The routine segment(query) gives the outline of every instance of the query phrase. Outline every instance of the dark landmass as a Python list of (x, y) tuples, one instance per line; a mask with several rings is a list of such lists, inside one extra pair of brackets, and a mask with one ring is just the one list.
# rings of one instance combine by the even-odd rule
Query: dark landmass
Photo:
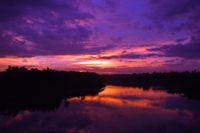
[(168, 90), (168, 93), (180, 93), (184, 94), (184, 97), (188, 97), (189, 99), (193, 99), (200, 100), (200, 72), (193, 71), (191, 73), (187, 71), (185, 72), (176, 72), (160, 73), (162, 72), (157, 73), (155, 72), (151, 74), (147, 73), (139, 74), (123, 74), (105, 75), (101, 75), (101, 77), (105, 79), (105, 84), (115, 85), (120, 86), (125, 86), (140, 87), (144, 89), (145, 90), (149, 90), (150, 87), (153, 87), (155, 90), (159, 88), (160, 89)]
[(74, 97), (81, 97), (83, 100), (85, 96), (89, 95), (93, 96), (98, 94), (102, 89), (105, 85), (102, 83), (103, 79), (99, 77), (99, 75), (95, 73), (83, 72), (72, 72), (58, 71), (52, 70), (48, 68), (45, 70), (39, 71), (41, 70), (35, 69), (28, 70), (24, 67), (10, 67), (4, 72), (0, 72), (0, 113), (4, 115), (9, 116), (15, 117), (18, 113), (20, 111), (28, 110), (33, 112), (34, 111), (52, 111), (58, 108), (64, 99), (66, 108), (69, 104), (67, 99)]
[(47, 112), (54, 111), (60, 107), (62, 101), (64, 100), (65, 104), (66, 109), (69, 105), (68, 99), (72, 98), (73, 97), (79, 97), (83, 100), (85, 97), (86, 96), (94, 96), (99, 94), (99, 92), (103, 91), (103, 87), (102, 89), (94, 89), (74, 91), (68, 92), (70, 91), (62, 91), (62, 93), (58, 91), (48, 91), (46, 88), (45, 90), (41, 88), (40, 87), (41, 91), (33, 91), (33, 90), (30, 92), (26, 91), (20, 92), (21, 91), (9, 92), (4, 92), (6, 91), (0, 93), (0, 113), (5, 116), (16, 117), (19, 112), (27, 110), (33, 112), (38, 111)]
[(104, 87), (103, 80), (103, 79), (99, 77), (99, 75), (95, 73), (85, 72), (80, 72), (68, 71), (70, 72), (62, 71), (56, 71), (48, 68), (45, 70), (40, 71), (37, 68), (28, 70), (24, 67), (13, 67), (9, 66), (7, 70), (5, 72), (1, 72), (0, 75), (0, 84), (1, 90), (6, 89), (6, 90), (11, 89), (13, 89), (17, 87), (17, 91), (21, 90), (26, 90), (37, 89), (37, 87), (45, 89), (45, 88), (52, 89), (56, 89), (56, 91), (60, 91), (64, 89), (70, 90), (83, 89), (95, 89), (99, 88)]

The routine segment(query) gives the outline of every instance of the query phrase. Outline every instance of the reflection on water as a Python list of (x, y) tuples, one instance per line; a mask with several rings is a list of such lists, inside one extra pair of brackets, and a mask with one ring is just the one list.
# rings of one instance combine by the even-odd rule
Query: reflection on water
[(17, 131), (22, 132), (66, 132), (182, 132), (180, 133), (189, 132), (200, 132), (199, 122), (200, 123), (200, 101), (190, 100), (182, 97), (178, 94), (170, 94), (163, 90), (154, 90), (150, 89), (145, 91), (141, 88), (126, 87), (114, 86), (106, 86), (104, 91), (95, 96), (88, 96), (76, 98), (68, 98), (67, 100), (69, 104), (66, 109), (66, 102), (63, 101), (58, 109), (53, 112), (44, 112), (38, 111), (32, 112), (27, 110), (19, 112), (16, 117), (12, 118), (12, 117), (0, 115), (0, 131), (7, 132)]

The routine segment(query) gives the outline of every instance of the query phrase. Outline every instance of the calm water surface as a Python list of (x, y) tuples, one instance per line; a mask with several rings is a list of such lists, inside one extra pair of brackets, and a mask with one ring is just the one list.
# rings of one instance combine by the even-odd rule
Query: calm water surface
[(17, 116), (13, 118), (9, 116), (0, 115), (0, 131), (3, 132), (83, 132), (93, 132), (91, 133), (100, 132), (134, 132), (138, 133), (149, 132), (177, 132), (183, 133), (186, 132), (200, 132), (200, 101), (190, 100), (177, 94), (169, 94), (163, 90), (158, 90), (156, 91), (151, 89), (147, 91), (145, 91), (141, 88), (115, 86), (107, 85), (104, 91), (100, 92), (98, 96), (88, 96), (80, 98), (74, 98), (68, 99), (69, 105), (68, 105), (63, 101), (58, 109), (55, 109), (55, 111), (46, 112), (36, 111), (32, 112), (27, 110), (19, 112)]

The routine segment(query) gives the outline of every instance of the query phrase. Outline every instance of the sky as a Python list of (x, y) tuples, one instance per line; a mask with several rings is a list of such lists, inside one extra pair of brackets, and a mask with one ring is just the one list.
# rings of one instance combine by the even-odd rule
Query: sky
[(9, 65), (14, 66), (24, 66), (28, 68), (35, 68), (44, 69), (48, 67), (55, 70), (74, 71), (86, 71), (95, 72), (101, 74), (126, 73), (126, 74), (147, 72), (151, 73), (155, 71), (160, 72), (179, 71), (177, 72), (188, 71), (200, 71), (200, 0), (33, 0), (0, 0), (0, 71), (4, 71)]

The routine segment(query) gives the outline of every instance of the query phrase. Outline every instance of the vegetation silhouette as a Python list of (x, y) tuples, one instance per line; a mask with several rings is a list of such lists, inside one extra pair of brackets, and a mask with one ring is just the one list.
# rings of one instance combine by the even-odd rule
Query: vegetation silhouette
[(63, 99), (65, 100), (65, 107), (68, 107), (69, 103), (68, 103), (67, 99), (74, 97), (81, 97), (81, 99), (88, 95), (98, 95), (99, 92), (103, 90), (102, 87), (104, 87), (103, 80), (99, 75), (95, 73), (83, 72), (77, 72), (69, 71), (71, 72), (61, 71), (56, 71), (48, 68), (45, 70), (32, 69), (28, 70), (24, 67), (13, 67), (9, 66), (5, 72), (0, 72), (0, 113), (4, 115), (9, 116), (15, 117), (18, 113), (20, 111), (28, 110), (33, 112), (36, 111), (53, 111), (59, 107)]
[(154, 89), (155, 90), (159, 88), (160, 90), (161, 88), (168, 91), (168, 93), (176, 93), (185, 94), (182, 96), (192, 99), (200, 100), (200, 72), (193, 71), (191, 72), (186, 71), (184, 72), (177, 72), (171, 71), (173, 72), (162, 72), (164, 73), (158, 72), (153, 72), (152, 74), (146, 73), (134, 74), (136, 73), (130, 74), (121, 74), (105, 75), (101, 75), (102, 79), (103, 77), (105, 81), (105, 84), (117, 85), (120, 86), (125, 86), (140, 87), (144, 89), (145, 90), (149, 90), (150, 87)]

